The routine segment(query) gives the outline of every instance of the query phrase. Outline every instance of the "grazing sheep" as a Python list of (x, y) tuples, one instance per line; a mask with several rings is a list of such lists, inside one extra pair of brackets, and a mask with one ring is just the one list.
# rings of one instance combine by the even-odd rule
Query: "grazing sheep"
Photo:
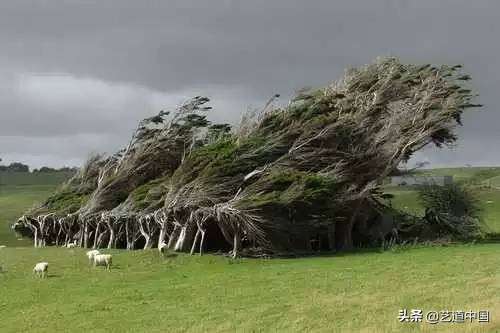
[(163, 256), (167, 249), (167, 245), (166, 243), (162, 241), (159, 245), (158, 248), (160, 255), (161, 256)]
[(2, 245), (0, 245), (0, 249), (6, 248), (8, 246)]
[(34, 266), (33, 273), (42, 278), (46, 278), (47, 277), (48, 269), (48, 263), (46, 262), (42, 262), (38, 263)]
[(112, 255), (108, 254), (97, 254), (93, 256), (94, 262), (94, 267), (99, 266), (106, 266), (109, 271), (112, 263)]
[(76, 242), (72, 242), (74, 243), (69, 243), (65, 246), (68, 248), (75, 248), (76, 246)]
[(86, 252), (86, 256), (87, 256), (90, 262), (92, 262), (95, 255), (97, 255), (101, 253), (97, 250), (91, 250)]

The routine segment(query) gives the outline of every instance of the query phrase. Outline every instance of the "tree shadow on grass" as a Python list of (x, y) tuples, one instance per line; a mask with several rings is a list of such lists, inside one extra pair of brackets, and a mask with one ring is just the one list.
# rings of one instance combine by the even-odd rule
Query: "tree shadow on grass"
[(50, 279), (55, 278), (59, 278), (64, 277), (60, 274), (47, 274), (46, 278)]
[(119, 265), (114, 265), (110, 267), (110, 270), (109, 270), (105, 267), (99, 267), (101, 266), (96, 267), (92, 266), (89, 268), (89, 272), (96, 271), (105, 271), (103, 272), (110, 271), (119, 271), (123, 270), (123, 267)]
[(365, 248), (356, 248), (349, 251), (343, 251), (339, 252), (335, 251), (308, 252), (287, 253), (270, 255), (268, 259), (295, 259), (318, 258), (341, 257), (362, 255), (370, 253), (382, 253), (387, 251), (380, 247), (369, 247)]

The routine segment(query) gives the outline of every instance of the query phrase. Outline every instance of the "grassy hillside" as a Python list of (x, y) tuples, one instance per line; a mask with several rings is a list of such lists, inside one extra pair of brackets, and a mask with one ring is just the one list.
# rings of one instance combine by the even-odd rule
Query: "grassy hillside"
[(426, 169), (417, 171), (417, 174), (428, 175), (442, 176), (447, 175), (452, 175), (455, 182), (463, 183), (480, 184), (487, 184), (491, 179), (500, 177), (500, 167), (461, 167), (457, 168), (448, 168)]
[[(489, 232), (500, 232), (500, 167), (474, 167), (472, 168), (449, 168), (422, 170), (418, 171), (417, 174), (438, 176), (447, 175), (452, 175), (454, 178), (454, 182), (464, 184), (471, 186), (482, 209), (482, 217), (484, 225), (484, 229)], [(424, 210), (418, 200), (416, 189), (413, 187), (401, 187), (386, 185), (385, 189), (387, 192), (396, 195), (392, 202), (393, 206), (414, 214), (422, 215)]]
[[(0, 273), (0, 309), (2, 313), (2, 332), (57, 332), (69, 330), (82, 333), (92, 327), (92, 332), (276, 332), (482, 332), (500, 330), (500, 304), (497, 296), (500, 292), (500, 258), (497, 244), (485, 244), (414, 249), (398, 252), (352, 254), (343, 256), (262, 260), (244, 259), (234, 262), (219, 256), (190, 257), (186, 255), (163, 259), (154, 251), (112, 251), (116, 267), (109, 272), (89, 267), (83, 251), (58, 248), (33, 249), (29, 248), (9, 248), (0, 250), (0, 262), (6, 272)], [(467, 323), (457, 324), (399, 323), (397, 317), (399, 309), (490, 311), (490, 323)], [(31, 275), (32, 264), (45, 259), (50, 264), (49, 278), (45, 281), (33, 279)]]
[(71, 176), (71, 173), (65, 172), (32, 173), (18, 172), (10, 172), (0, 171), (0, 192), (3, 186), (20, 186), (27, 185), (32, 186), (36, 185), (47, 186), (55, 186), (60, 184)]
[(53, 193), (57, 186), (70, 176), (66, 173), (38, 173), (34, 174), (30, 173), (4, 172), (0, 172), (0, 244), (5, 244), (10, 246), (17, 245), (25, 245), (29, 242), (18, 241), (14, 233), (10, 230), (10, 226), (13, 222), (20, 214), (34, 205), (35, 203), (43, 200)]

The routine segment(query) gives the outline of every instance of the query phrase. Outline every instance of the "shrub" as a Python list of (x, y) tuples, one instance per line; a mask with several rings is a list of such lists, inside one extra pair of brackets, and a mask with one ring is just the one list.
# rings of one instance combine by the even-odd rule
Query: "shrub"
[(419, 187), (418, 192), (419, 199), (425, 208), (432, 211), (437, 214), (441, 213), (448, 214), (458, 217), (468, 216), (478, 218), (480, 210), (478, 202), (468, 187), (462, 185), (452, 184), (454, 185), (442, 186), (432, 185)]
[(435, 237), (440, 237), (449, 236), (455, 239), (466, 240), (476, 239), (481, 237), (479, 213), (480, 211), (479, 205), (474, 196), (467, 187), (457, 184), (442, 187), (438, 186), (427, 186), (421, 187), (418, 191), (419, 198), (426, 210), (423, 220), (425, 223), (427, 231)]

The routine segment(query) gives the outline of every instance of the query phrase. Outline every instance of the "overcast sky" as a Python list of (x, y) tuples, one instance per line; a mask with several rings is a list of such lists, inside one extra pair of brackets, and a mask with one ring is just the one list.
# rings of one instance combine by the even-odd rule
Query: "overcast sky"
[(124, 145), (139, 120), (160, 110), (172, 108), (193, 95), (201, 94), (210, 97), (215, 110), (212, 120), (236, 123), (246, 110), (260, 106), (276, 92), (288, 97), (296, 89), (307, 86), (321, 86), (338, 78), (347, 67), (370, 63), (378, 56), (399, 56), (403, 62), (464, 64), (466, 71), (472, 75), (472, 88), (480, 94), (478, 101), (486, 107), (465, 117), (464, 127), (459, 130), (460, 141), (455, 149), (438, 151), (431, 149), (418, 154), (416, 160), (428, 159), (432, 166), (461, 165), (500, 165), (500, 156), (493, 147), (500, 147), (500, 116), (497, 111), (500, 82), (500, 1), (434, 0), (295, 1), (291, 0), (214, 1), (66, 0), (27, 1), (21, 0), (0, 0), (0, 156), (5, 162), (20, 161), (35, 167), (42, 166), (80, 165), (91, 152), (111, 152)]

